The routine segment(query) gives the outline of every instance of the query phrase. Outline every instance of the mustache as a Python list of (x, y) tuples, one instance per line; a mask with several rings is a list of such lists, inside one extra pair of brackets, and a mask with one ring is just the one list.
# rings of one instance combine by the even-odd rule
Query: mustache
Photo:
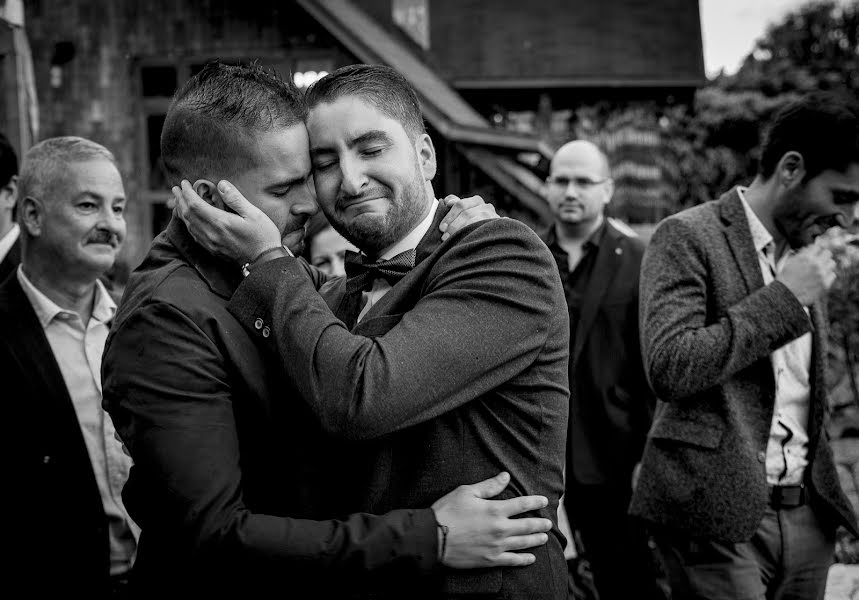
[(116, 248), (119, 244), (119, 239), (118, 235), (112, 232), (101, 230), (97, 230), (87, 239), (87, 243), (108, 244)]
[(350, 195), (342, 194), (337, 197), (335, 204), (335, 209), (342, 210), (354, 203), (364, 201), (370, 199), (389, 196), (391, 191), (385, 186), (377, 186), (363, 191), (359, 194), (355, 195)]

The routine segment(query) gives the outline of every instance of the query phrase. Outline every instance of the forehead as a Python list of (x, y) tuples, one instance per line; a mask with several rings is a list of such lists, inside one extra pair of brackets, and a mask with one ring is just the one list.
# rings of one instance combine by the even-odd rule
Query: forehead
[(382, 131), (394, 139), (408, 137), (402, 124), (389, 116), (359, 96), (350, 95), (341, 97), (331, 102), (321, 103), (311, 109), (308, 116), (307, 125), (311, 148), (315, 149), (337, 143), (347, 144), (371, 131)]
[(281, 182), (303, 178), (308, 174), (310, 168), (307, 130), (302, 122), (288, 127), (279, 127), (263, 132), (258, 132), (246, 143), (250, 167), (234, 178), (238, 180), (256, 181), (256, 187), (264, 187), (272, 183)]
[(553, 174), (562, 173), (577, 173), (600, 174), (604, 172), (606, 168), (604, 160), (598, 151), (585, 146), (575, 148), (569, 148), (560, 150), (553, 158), (550, 169)]
[(115, 165), (107, 158), (97, 159), (67, 163), (64, 170), (64, 176), (60, 179), (63, 183), (55, 188), (60, 194), (64, 188), (69, 192), (68, 196), (73, 197), (83, 193), (88, 193), (113, 199), (119, 197), (124, 197), (124, 189), (121, 176)]

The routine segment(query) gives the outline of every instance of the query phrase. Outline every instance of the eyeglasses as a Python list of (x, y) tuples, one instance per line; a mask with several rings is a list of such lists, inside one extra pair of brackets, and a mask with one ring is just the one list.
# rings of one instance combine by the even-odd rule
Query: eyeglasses
[(547, 184), (558, 188), (559, 189), (566, 190), (572, 183), (577, 189), (584, 190), (588, 190), (607, 181), (610, 178), (606, 178), (599, 180), (594, 180), (584, 177), (578, 177), (570, 178), (561, 176), (557, 177), (550, 176), (546, 180)]

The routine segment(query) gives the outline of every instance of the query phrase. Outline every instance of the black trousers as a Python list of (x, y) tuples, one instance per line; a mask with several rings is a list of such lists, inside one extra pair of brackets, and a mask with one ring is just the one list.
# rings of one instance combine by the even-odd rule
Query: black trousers
[(565, 502), (572, 529), (579, 533), (583, 547), (583, 556), (589, 563), (595, 586), (601, 600), (663, 600), (667, 597), (660, 582), (661, 573), (643, 524), (629, 517), (627, 513), (632, 491), (631, 486), (611, 485), (583, 485), (568, 481)]

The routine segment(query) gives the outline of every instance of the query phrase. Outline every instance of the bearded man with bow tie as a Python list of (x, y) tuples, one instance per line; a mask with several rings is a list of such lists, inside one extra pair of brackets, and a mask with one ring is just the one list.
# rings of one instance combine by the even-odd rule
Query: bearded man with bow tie
[[(320, 295), (298, 260), (281, 251), (278, 229), (228, 185), (221, 191), (224, 202), (238, 214), (208, 219), (215, 212), (184, 183), (179, 204), (195, 238), (220, 249), (233, 248), (232, 257), (263, 255), (249, 266), (227, 309), (279, 357), (283, 370), (296, 385), (303, 400), (329, 435), (353, 442), (341, 456), (336, 476), (342, 482), (338, 510), (377, 512), (396, 507), (423, 506), (451, 488), (507, 470), (512, 480), (504, 495), (541, 494), (550, 502), (534, 514), (553, 520), (547, 544), (530, 550), (537, 560), (526, 567), (494, 567), (470, 571), (441, 570), (430, 584), (394, 575), (377, 578), (355, 592), (358, 597), (450, 597), (468, 593), (487, 598), (566, 598), (567, 579), (563, 537), (557, 529), (557, 503), (562, 492), (568, 405), (569, 324), (563, 290), (552, 255), (536, 233), (513, 219), (493, 219), (470, 224), (447, 238), (437, 227), (448, 207), (436, 199), (431, 181), (437, 169), (433, 143), (425, 131), (416, 94), (402, 76), (385, 66), (354, 65), (337, 70), (316, 83), (306, 97), (310, 110), (306, 123), (317, 198), (328, 221), (362, 252), (347, 259), (347, 276), (324, 284)], [(446, 524), (439, 519), (441, 554), (445, 553)]]

